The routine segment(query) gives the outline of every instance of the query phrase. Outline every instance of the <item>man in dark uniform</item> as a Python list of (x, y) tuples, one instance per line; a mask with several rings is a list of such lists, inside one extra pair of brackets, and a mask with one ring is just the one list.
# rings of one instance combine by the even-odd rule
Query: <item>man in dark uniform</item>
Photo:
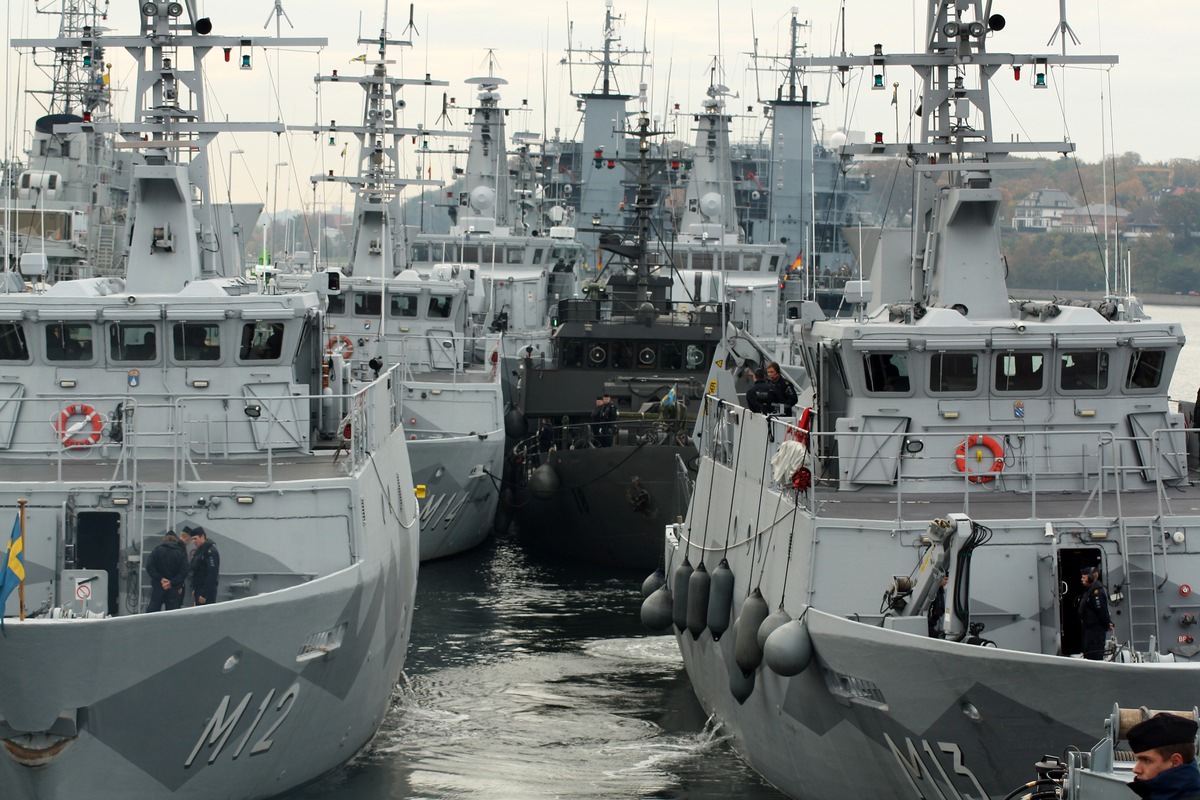
[(1126, 737), (1135, 756), (1133, 770), (1136, 779), (1127, 785), (1138, 795), (1147, 800), (1200, 800), (1200, 772), (1195, 761), (1197, 722), (1175, 714), (1160, 712), (1130, 729)]
[(783, 377), (780, 366), (777, 362), (772, 361), (767, 365), (766, 370), (767, 377), (774, 387), (777, 399), (772, 400), (782, 406), (782, 415), (791, 417), (793, 408), (799, 401), (794, 387), (788, 380)]
[(746, 394), (747, 408), (753, 412), (762, 413), (768, 413), (773, 410), (771, 406), (776, 401), (774, 397), (776, 393), (774, 384), (768, 380), (766, 370), (759, 368), (754, 371), (755, 382)]
[(928, 635), (932, 638), (945, 638), (944, 625), (944, 618), (946, 607), (945, 588), (948, 584), (948, 575), (943, 575), (935, 592), (928, 616)]
[(146, 569), (151, 579), (151, 597), (146, 610), (148, 614), (162, 609), (173, 610), (181, 607), (188, 570), (188, 559), (186, 550), (173, 531), (168, 531), (160, 544), (156, 546), (147, 559)]
[(197, 527), (192, 530), (192, 536), (197, 545), (191, 564), (193, 592), (196, 606), (216, 602), (220, 561), (219, 554), (214, 544), (207, 539), (207, 534), (203, 528)]
[(609, 393), (605, 393), (602, 398), (602, 402), (600, 406), (600, 418), (602, 423), (599, 429), (599, 439), (601, 447), (611, 447), (614, 441), (615, 431), (615, 423), (618, 417), (617, 409)]
[(1109, 614), (1107, 592), (1100, 580), (1098, 567), (1086, 567), (1081, 570), (1081, 579), (1085, 588), (1080, 598), (1077, 610), (1082, 627), (1082, 653), (1084, 658), (1091, 660), (1099, 660), (1103, 658), (1107, 633), (1114, 627)]

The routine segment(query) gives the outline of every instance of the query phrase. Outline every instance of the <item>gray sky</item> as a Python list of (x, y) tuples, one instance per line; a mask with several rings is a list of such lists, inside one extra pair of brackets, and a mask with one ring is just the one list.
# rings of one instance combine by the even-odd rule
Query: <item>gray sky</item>
[[(1200, 27), (1194, 2), (1158, 0), (1151, 14), (1130, 12), (1130, 4), (1098, 0), (1067, 0), (1068, 23), (1082, 42), (1067, 52), (1116, 54), (1122, 63), (1113, 68), (1052, 69), (1047, 90), (1036, 90), (1026, 69), (1018, 82), (1004, 69), (993, 84), (995, 138), (1077, 141), (1081, 158), (1096, 162), (1102, 153), (1138, 151), (1146, 162), (1200, 156), (1189, 135), (1174, 137), (1196, 113), (1192, 85), (1197, 69), (1185, 44)], [(502, 105), (515, 108), (528, 99), (528, 110), (511, 113), (508, 131), (527, 130), (575, 139), (579, 118), (569, 89), (588, 90), (596, 70), (577, 66), (572, 77), (560, 63), (568, 43), (568, 18), (575, 22), (570, 37), (576, 47), (600, 46), (604, 0), (503, 3), (487, 0), (443, 0), (416, 4), (413, 20), (419, 33), (411, 50), (392, 49), (394, 75), (449, 80), (448, 88), (408, 89), (404, 125), (466, 129), (466, 111), (451, 111), (449, 123), (437, 121), (444, 92), (465, 107), (475, 95), (464, 79), (486, 73), (486, 51), (494, 48), (503, 79)], [(650, 113), (670, 124), (673, 104), (690, 114), (703, 100), (714, 55), (723, 54), (724, 82), (739, 98), (729, 100), (737, 137), (757, 138), (763, 123), (757, 92), (773, 93), (775, 78), (748, 72), (750, 50), (765, 54), (785, 52), (791, 5), (760, 0), (717, 3), (712, 0), (614, 0), (623, 47), (651, 49), (651, 69), (621, 73), (622, 89), (637, 95), (639, 81), (647, 82)], [(359, 32), (378, 36), (384, 0), (280, 0), (294, 28), (283, 23), (283, 35), (329, 37), (329, 46), (319, 53), (254, 51), (249, 72), (223, 62), (219, 52), (207, 58), (210, 113), (236, 120), (282, 120), (294, 126), (359, 119), (362, 91), (353, 85), (325, 86), (318, 97), (312, 79), (316, 71), (361, 74), (364, 65), (350, 61), (366, 49), (354, 43)], [(280, 139), (271, 134), (222, 134), (212, 158), (214, 189), (223, 197), (231, 162), (234, 198), (293, 208), (314, 200), (309, 175), (353, 169), (353, 157), (343, 163), (341, 148), (354, 139), (294, 133)], [(810, 77), (810, 96), (830, 103), (819, 112), (823, 130), (882, 131), (890, 142), (907, 128), (916, 90), (912, 70), (891, 68), (886, 83), (899, 82), (897, 107), (890, 105), (891, 91), (870, 91), (861, 72), (844, 88), (819, 75)], [(886, 52), (911, 52), (918, 47), (917, 20), (923, 21), (926, 3), (901, 0), (846, 0), (845, 50), (866, 55), (878, 41)], [(1009, 24), (989, 40), (989, 50), (1024, 53), (1058, 52), (1060, 45), (1046, 46), (1059, 25), (1059, 4), (1049, 0), (993, 0), (993, 12), (1003, 13)], [(275, 0), (200, 0), (201, 11), (213, 20), (215, 34), (262, 35)], [(4, 69), (9, 88), (3, 142), (19, 151), (38, 112), (23, 101), (16, 107), (17, 87), (45, 80), (11, 54)], [(810, 55), (825, 55), (841, 49), (838, 1), (825, 0), (798, 6)], [(58, 27), (56, 18), (32, 14), (33, 3), (8, 3), (3, 15), (8, 38), (48, 36)], [(137, 32), (136, 0), (112, 0), (108, 25), (121, 34)], [(447, 155), (409, 164), (409, 172), (448, 176), (456, 158)], [(123, 53), (109, 52), (116, 87), (132, 85), (131, 61)], [(410, 4), (392, 2), (388, 27), (393, 37), (403, 37)], [(128, 93), (117, 93), (118, 116), (133, 108)], [(322, 193), (317, 202), (338, 203), (338, 198)], [(681, 120), (676, 129), (686, 136), (687, 122)]]

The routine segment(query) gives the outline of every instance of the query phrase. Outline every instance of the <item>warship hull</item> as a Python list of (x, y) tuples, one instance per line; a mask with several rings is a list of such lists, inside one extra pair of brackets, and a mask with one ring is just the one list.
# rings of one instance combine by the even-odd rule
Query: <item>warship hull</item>
[(488, 434), (412, 441), (409, 446), (415, 484), (426, 486), (426, 495), (421, 505), (421, 536), (420, 561), (427, 561), (462, 553), (479, 545), (491, 535), (498, 504), (499, 493), (493, 477), (501, 475), (504, 437), (501, 431), (495, 430)]
[[(687, 512), (687, 498), (676, 476), (682, 464), (696, 466), (696, 449), (690, 445), (615, 445), (611, 447), (569, 449), (546, 454), (544, 463), (526, 476), (513, 496), (513, 522), (523, 544), (538, 551), (565, 558), (629, 569), (651, 569), (662, 561), (662, 526)], [(547, 491), (539, 481), (547, 473), (532, 474), (538, 470), (553, 470), (558, 487)]]
[(1102, 737), (1105, 714), (1116, 703), (1155, 708), (1171, 708), (1193, 693), (1196, 667), (1179, 664), (1115, 664), (950, 643), (863, 623), (811, 609), (806, 616), (816, 658), (800, 676), (784, 678), (763, 667), (755, 676), (753, 693), (740, 705), (730, 691), (731, 672), (741, 673), (734, 660), (735, 632), (715, 642), (707, 631), (695, 640), (687, 630), (677, 636), (690, 681), (704, 709), (718, 718), (733, 747), (761, 776), (792, 797), (814, 800), (851, 796), (1001, 798), (1029, 779), (1030, 766), (1044, 755)]

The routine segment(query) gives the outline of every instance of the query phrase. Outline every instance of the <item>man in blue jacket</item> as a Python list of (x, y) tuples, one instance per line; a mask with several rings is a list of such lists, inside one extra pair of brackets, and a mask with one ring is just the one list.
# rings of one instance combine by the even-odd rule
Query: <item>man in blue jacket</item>
[(188, 570), (188, 559), (186, 550), (173, 531), (168, 531), (159, 545), (155, 547), (147, 559), (146, 569), (151, 579), (151, 596), (146, 612), (156, 612), (162, 609), (173, 610), (181, 607)]
[(1135, 755), (1133, 771), (1136, 779), (1128, 785), (1138, 795), (1146, 800), (1200, 800), (1200, 772), (1195, 761), (1197, 724), (1194, 720), (1169, 713), (1159, 713), (1130, 729), (1126, 737)]
[(219, 554), (214, 544), (207, 539), (207, 534), (203, 528), (197, 527), (192, 530), (192, 537), (197, 546), (192, 558), (191, 566), (193, 593), (196, 605), (216, 603), (220, 562)]

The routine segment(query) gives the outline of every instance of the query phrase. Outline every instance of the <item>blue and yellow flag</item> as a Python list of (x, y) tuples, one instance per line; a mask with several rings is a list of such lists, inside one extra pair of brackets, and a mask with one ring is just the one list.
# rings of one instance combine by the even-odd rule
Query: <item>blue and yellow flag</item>
[(20, 515), (14, 521), (12, 532), (5, 553), (3, 569), (0, 573), (0, 630), (2, 630), (4, 608), (9, 595), (23, 583), (25, 577), (23, 547), (23, 538), (21, 534)]
[(661, 405), (664, 407), (674, 406), (677, 396), (677, 384), (675, 384), (664, 396), (661, 401)]

